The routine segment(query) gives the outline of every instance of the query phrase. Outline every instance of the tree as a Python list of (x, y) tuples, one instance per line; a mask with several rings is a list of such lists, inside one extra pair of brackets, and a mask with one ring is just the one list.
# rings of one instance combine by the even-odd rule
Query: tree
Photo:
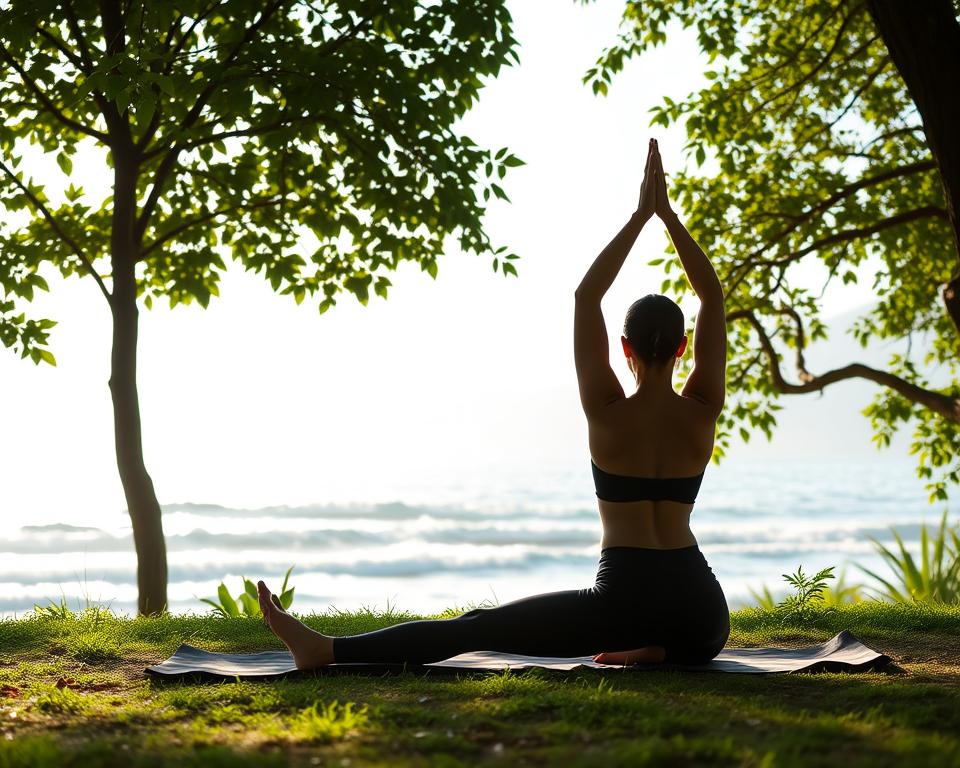
[[(699, 47), (709, 60), (708, 86), (678, 101), (668, 97), (653, 110), (652, 125), (685, 122), (687, 163), (717, 168), (714, 174), (675, 173), (671, 185), (699, 238), (708, 246), (726, 290), (731, 349), (728, 406), (721, 420), (715, 459), (723, 455), (735, 428), (746, 441), (754, 428), (770, 437), (780, 396), (820, 391), (836, 382), (857, 378), (873, 381), (882, 388), (864, 412), (871, 420), (875, 443), (884, 448), (898, 429), (912, 425), (912, 450), (932, 498), (946, 498), (948, 485), (960, 482), (960, 337), (960, 141), (960, 106), (955, 93), (960, 74), (960, 5), (949, 0), (811, 0), (805, 3), (689, 0), (629, 0), (618, 39), (583, 77), (601, 95), (626, 61), (665, 41), (669, 22), (695, 28)], [(857, 282), (868, 256), (884, 264), (873, 283), (878, 301), (851, 330), (862, 346), (884, 339), (904, 342), (883, 371), (855, 362), (820, 374), (808, 371), (803, 354), (809, 341), (828, 337), (817, 303), (829, 281)], [(797, 266), (815, 259), (827, 273), (819, 292), (797, 280)], [(674, 260), (655, 259), (668, 273), (661, 289), (683, 294), (689, 289)], [(795, 382), (784, 373), (781, 359), (788, 352), (795, 358)], [(934, 386), (935, 376), (949, 377), (949, 387)]]
[[(47, 341), (52, 320), (27, 317), (20, 307), (46, 286), (44, 269), (89, 279), (109, 305), (114, 325), (110, 379), (118, 467), (130, 514), (138, 563), (139, 612), (150, 615), (166, 609), (167, 570), (160, 507), (143, 459), (136, 375), (138, 311), (165, 296), (172, 306), (196, 301), (207, 307), (229, 256), (267, 279), (274, 290), (300, 301), (316, 295), (322, 313), (346, 290), (366, 305), (370, 292), (385, 298), (391, 283), (384, 273), (412, 260), (434, 278), (449, 235), (476, 255), (493, 250), (480, 222), (489, 196), (507, 198), (497, 181), (521, 161), (504, 149), (493, 154), (456, 132), (456, 122), (476, 100), (483, 81), (517, 58), (504, 0), (442, 0), (436, 2), (357, 0), (179, 0), (167, 4), (132, 0), (14, 0), (5, 4), (0, 23), (0, 149), (0, 200), (10, 214), (0, 227), (0, 340), (34, 362), (55, 363)], [(72, 158), (80, 151), (100, 152), (112, 175), (112, 195), (95, 200), (72, 180)], [(28, 142), (55, 156), (64, 177), (61, 189), (48, 191), (55, 182), (31, 178), (20, 168)], [(514, 254), (494, 249), (493, 270), (515, 275)]]

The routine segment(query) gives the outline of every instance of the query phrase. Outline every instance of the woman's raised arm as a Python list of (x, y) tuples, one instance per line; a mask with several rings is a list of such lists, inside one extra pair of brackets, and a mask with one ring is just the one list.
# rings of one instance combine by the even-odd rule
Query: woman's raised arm
[(693, 345), (694, 366), (680, 394), (703, 402), (718, 416), (723, 407), (725, 395), (726, 325), (723, 288), (707, 256), (683, 225), (670, 206), (658, 146), (654, 140), (654, 176), (657, 185), (656, 212), (665, 223), (687, 277), (701, 303), (696, 322)]
[(608, 339), (600, 301), (612, 284), (643, 227), (655, 211), (655, 192), (652, 174), (653, 144), (652, 138), (648, 148), (648, 157), (637, 210), (593, 262), (575, 292), (574, 331), (574, 355), (582, 406), (588, 418), (599, 414), (604, 407), (624, 397), (624, 391), (610, 365)]

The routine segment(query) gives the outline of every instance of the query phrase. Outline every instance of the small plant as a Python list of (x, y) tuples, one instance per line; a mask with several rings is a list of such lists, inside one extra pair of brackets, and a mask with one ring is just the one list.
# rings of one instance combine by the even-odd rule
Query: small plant
[[(846, 581), (846, 568), (844, 567), (832, 588), (824, 583), (815, 594), (808, 596), (806, 602), (812, 603), (814, 599), (824, 606), (833, 607), (843, 604), (850, 604), (863, 602), (865, 598), (863, 593), (864, 585), (858, 583), (849, 585)], [(782, 611), (790, 614), (792, 602), (788, 604), (789, 600), (795, 601), (804, 599), (801, 592), (791, 598), (786, 599), (778, 604), (768, 585), (763, 585), (760, 592), (747, 588), (756, 603), (756, 607), (765, 611), (774, 612)], [(803, 584), (806, 577), (802, 575), (802, 570), (798, 569), (798, 574), (791, 576), (784, 574), (784, 578), (794, 584)], [(835, 578), (831, 575), (825, 575), (824, 578)], [(817, 581), (815, 575), (811, 581)]]
[(51, 600), (49, 604), (44, 606), (35, 603), (34, 608), (35, 615), (39, 618), (62, 620), (74, 618), (74, 614), (67, 604), (65, 597), (61, 597), (59, 604)]
[[(225, 584), (221, 582), (218, 589), (219, 602), (205, 598), (200, 598), (202, 602), (209, 604), (218, 613), (226, 618), (235, 618), (244, 616), (250, 618), (262, 618), (262, 613), (260, 609), (256, 584), (242, 576), (244, 590), (234, 600)], [(289, 578), (294, 566), (287, 570), (278, 598), (280, 603), (285, 611), (292, 605), (294, 595), (294, 587), (287, 588)]]
[(355, 710), (355, 703), (349, 701), (341, 706), (337, 700), (325, 705), (318, 701), (301, 711), (293, 724), (293, 730), (301, 737), (311, 741), (329, 742), (344, 736), (349, 732), (367, 725), (368, 721), (368, 706), (364, 705)]
[(834, 565), (823, 569), (811, 577), (804, 575), (800, 566), (795, 574), (783, 574), (783, 578), (796, 589), (796, 593), (785, 597), (777, 606), (777, 610), (780, 614), (782, 622), (794, 621), (799, 623), (806, 621), (812, 616), (815, 603), (822, 603), (827, 580), (835, 578), (832, 573)]
[(41, 712), (51, 714), (76, 714), (82, 712), (86, 707), (86, 703), (82, 697), (69, 687), (53, 687), (47, 692), (43, 693), (37, 697), (35, 704), (36, 709)]
[(919, 567), (907, 549), (898, 531), (891, 525), (891, 530), (899, 549), (899, 556), (873, 537), (868, 537), (890, 567), (898, 584), (894, 584), (859, 564), (855, 565), (884, 586), (885, 592), (879, 593), (896, 602), (955, 603), (960, 601), (960, 541), (956, 523), (948, 532), (946, 528), (947, 510), (944, 511), (937, 534), (933, 541), (933, 552), (929, 551), (931, 543), (926, 524), (921, 525), (921, 546)]
[(833, 606), (840, 602), (842, 598), (851, 594), (858, 594), (859, 585), (847, 586), (838, 583), (837, 588), (831, 592), (826, 584), (826, 580), (835, 578), (832, 573), (834, 566), (823, 569), (811, 577), (804, 574), (801, 565), (795, 574), (783, 574), (783, 578), (795, 588), (796, 592), (777, 603), (768, 587), (764, 585), (760, 593), (749, 589), (759, 608), (779, 615), (782, 623), (793, 621), (800, 622), (808, 620), (814, 614), (814, 604), (829, 605), (829, 610), (835, 610)]

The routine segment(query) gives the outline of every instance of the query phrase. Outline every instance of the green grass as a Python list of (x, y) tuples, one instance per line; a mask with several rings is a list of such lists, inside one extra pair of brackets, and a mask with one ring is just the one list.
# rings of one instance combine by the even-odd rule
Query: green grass
[[(558, 674), (539, 670), (455, 676), (393, 675), (384, 677), (337, 675), (264, 682), (188, 683), (146, 678), (142, 667), (166, 657), (182, 642), (228, 652), (278, 648), (279, 643), (258, 620), (191, 615), (130, 620), (93, 607), (83, 613), (0, 621), (0, 766), (205, 766), (532, 765), (595, 766), (960, 766), (960, 607), (863, 603), (818, 613), (802, 625), (781, 625), (776, 617), (755, 608), (733, 612), (730, 646), (799, 645), (824, 640), (844, 628), (895, 659), (897, 666), (888, 672), (759, 676), (650, 671), (595, 670)], [(360, 632), (420, 616), (363, 612), (305, 616), (312, 627), (336, 635)]]

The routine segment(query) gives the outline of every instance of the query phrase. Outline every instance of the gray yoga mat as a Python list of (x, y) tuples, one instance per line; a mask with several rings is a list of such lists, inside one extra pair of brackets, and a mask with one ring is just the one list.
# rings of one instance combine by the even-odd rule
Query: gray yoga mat
[[(691, 671), (714, 671), (736, 673), (760, 673), (832, 671), (854, 672), (880, 669), (891, 661), (889, 657), (866, 646), (845, 630), (821, 644), (799, 648), (726, 648), (715, 658), (704, 665), (642, 664), (629, 666), (599, 664), (589, 657), (565, 658), (527, 656), (486, 651), (465, 653), (443, 661), (425, 664), (369, 663), (333, 664), (314, 671), (321, 674), (330, 673), (379, 674), (404, 671), (443, 673), (514, 670), (537, 668), (564, 671), (586, 668), (607, 669), (679, 669)], [(298, 673), (291, 656), (286, 650), (244, 654), (215, 653), (182, 644), (170, 658), (145, 670), (149, 674), (162, 677), (194, 676), (217, 679), (230, 678), (256, 679), (283, 676)]]

